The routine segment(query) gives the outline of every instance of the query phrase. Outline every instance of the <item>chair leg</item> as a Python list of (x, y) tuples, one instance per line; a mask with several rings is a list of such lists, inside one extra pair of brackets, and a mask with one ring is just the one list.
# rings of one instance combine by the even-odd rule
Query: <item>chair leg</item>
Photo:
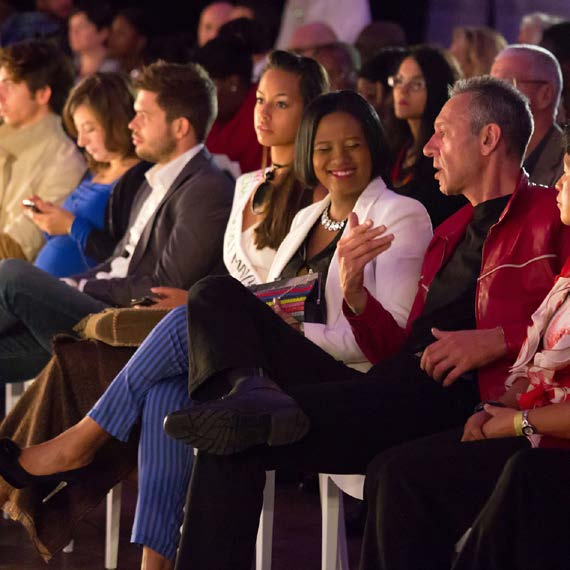
[[(5, 415), (7, 416), (9, 413), (15, 406), (27, 387), (32, 381), (10, 382), (5, 384)], [(10, 519), (9, 515), (5, 511), (2, 516), (6, 520)]]
[(275, 485), (275, 471), (266, 471), (266, 481), (263, 496), (263, 505), (259, 525), (256, 544), (255, 566), (256, 570), (271, 570), (272, 558), (273, 525), (274, 515)]
[(454, 550), (455, 554), (460, 554), (467, 541), (468, 538), (472, 531), (472, 529), (470, 526), (465, 532), (457, 542), (455, 545)]
[(74, 540), (72, 540), (63, 548), (63, 552), (66, 553), (72, 553), (74, 550)]
[(108, 570), (116, 570), (118, 559), (119, 535), (121, 506), (121, 499), (122, 483), (117, 483), (108, 493), (106, 499), (106, 529), (105, 552), (105, 568)]
[(24, 392), (27, 386), (29, 381), (22, 381), (20, 382), (12, 382), (6, 383), (5, 388), (5, 414), (7, 415), (15, 406), (21, 396)]
[(338, 541), (337, 560), (337, 570), (350, 570), (348, 558), (347, 539), (345, 523), (344, 508), (343, 494), (340, 490), (339, 509)]
[(344, 520), (344, 514), (342, 494), (340, 490), (327, 474), (319, 474), (320, 493), (321, 499), (322, 527), (322, 570), (349, 570), (346, 541), (346, 534)]

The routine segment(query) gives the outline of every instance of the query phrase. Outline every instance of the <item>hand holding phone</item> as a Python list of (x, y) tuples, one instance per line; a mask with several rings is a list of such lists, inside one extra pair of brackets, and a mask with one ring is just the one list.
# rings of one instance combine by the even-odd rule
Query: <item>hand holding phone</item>
[(130, 306), (133, 307), (139, 306), (140, 307), (144, 307), (151, 306), (157, 303), (157, 300), (149, 296), (146, 296), (138, 298), (134, 298), (130, 300)]
[(37, 206), (34, 201), (33, 201), (29, 199), (23, 199), (22, 201), (22, 205), (30, 210), (35, 213), (41, 213), (41, 211)]

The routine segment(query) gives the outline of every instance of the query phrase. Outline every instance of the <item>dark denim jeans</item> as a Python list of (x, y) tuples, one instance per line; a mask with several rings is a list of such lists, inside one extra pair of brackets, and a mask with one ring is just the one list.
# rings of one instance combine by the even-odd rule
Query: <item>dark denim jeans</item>
[(50, 358), (52, 337), (59, 333), (73, 333), (73, 326), (88, 314), (98, 312), (106, 308), (106, 304), (80, 292), (28, 262), (16, 259), (0, 260), (0, 382), (10, 382), (30, 379), (37, 375)]

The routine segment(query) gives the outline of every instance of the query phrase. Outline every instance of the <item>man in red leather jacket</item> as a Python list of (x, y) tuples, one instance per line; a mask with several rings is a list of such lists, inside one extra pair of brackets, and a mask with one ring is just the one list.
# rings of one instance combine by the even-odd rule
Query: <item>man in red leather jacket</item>
[[(556, 219), (558, 212), (553, 190), (531, 184), (525, 172), (521, 170), (515, 183), (515, 190), (496, 224), (491, 229), (485, 241), (476, 296), (476, 330), (449, 332), (441, 335), (441, 339), (426, 349), (426, 353), (438, 353), (430, 360), (425, 356), (425, 369), (430, 371), (447, 386), (465, 372), (477, 368), (481, 400), (494, 399), (504, 392), (504, 381), (509, 367), (515, 359), (525, 337), (530, 315), (543, 299), (546, 283), (559, 273), (561, 263), (570, 252), (570, 231)], [(445, 265), (464, 236), (466, 228), (473, 216), (473, 205), (467, 205), (436, 228), (424, 259), (418, 290), (405, 330), (401, 329), (394, 320), (368, 292), (365, 308), (356, 316), (347, 304), (343, 307), (360, 347), (369, 360), (377, 361), (390, 355), (403, 343), (415, 320), (422, 314), (430, 284), (440, 269)], [(532, 226), (527, 222), (532, 208)], [(443, 369), (436, 369), (437, 364), (444, 362)]]
[[(435, 122), (435, 132), (423, 151), (433, 158), (441, 191), (450, 195), (463, 194), (471, 203), (439, 226), (425, 256), (419, 289), (406, 330), (399, 327), (390, 315), (363, 287), (363, 267), (390, 244), (392, 237), (350, 214), (349, 228), (337, 246), (344, 300), (343, 311), (363, 352), (374, 365), (365, 375), (351, 370), (283, 324), (244, 289), (226, 280), (206, 279), (190, 290), (188, 304), (190, 378), (207, 378), (193, 397), (208, 399), (228, 381), (235, 388), (222, 400), (210, 400), (166, 417), (167, 433), (200, 449), (193, 473), (177, 567), (249, 569), (254, 547), (266, 469), (292, 465), (301, 470), (344, 473), (362, 472), (373, 456), (384, 449), (418, 437), (463, 424), (481, 397), (487, 398), (502, 386), (507, 365), (521, 345), (531, 315), (545, 296), (570, 251), (570, 232), (560, 221), (554, 190), (530, 185), (520, 167), (533, 126), (527, 101), (512, 87), (494, 78), (475, 78), (458, 84)], [(304, 432), (289, 428), (281, 419), (292, 413), (295, 421), (305, 418), (310, 427)], [(277, 440), (275, 430), (280, 428), (278, 445), (257, 445)]]
[[(376, 362), (391, 355), (404, 344), (412, 329), (412, 325), (423, 313), (431, 283), (438, 273), (449, 261), (464, 237), (467, 226), (472, 221), (474, 208), (487, 201), (511, 195), (497, 222), (492, 225), (484, 241), (475, 299), (476, 330), (435, 331), (436, 341), (422, 352), (422, 367), (430, 376), (448, 386), (467, 371), (477, 369), (481, 399), (493, 399), (504, 392), (504, 380), (509, 367), (515, 359), (525, 337), (530, 315), (541, 302), (570, 252), (570, 230), (560, 222), (556, 199), (556, 190), (531, 184), (525, 172), (521, 170), (517, 156), (506, 153), (495, 125), (487, 125), (487, 146), (481, 145), (485, 160), (484, 168), (473, 167), (474, 159), (465, 150), (467, 143), (459, 138), (480, 139), (468, 131), (469, 125), (461, 125), (458, 114), (472, 95), (458, 92), (446, 105), (437, 119), (435, 133), (424, 149), (426, 155), (433, 157), (442, 193), (465, 195), (471, 202), (437, 227), (424, 258), (417, 294), (405, 330), (400, 328), (389, 313), (364, 289), (351, 283), (360, 280), (352, 258), (347, 258), (346, 279), (344, 313), (351, 324), (359, 346), (370, 361)], [(365, 244), (368, 238), (364, 234), (352, 244), (354, 249)], [(471, 185), (467, 184), (463, 169), (474, 173)], [(362, 255), (358, 267), (363, 267), (368, 258)]]

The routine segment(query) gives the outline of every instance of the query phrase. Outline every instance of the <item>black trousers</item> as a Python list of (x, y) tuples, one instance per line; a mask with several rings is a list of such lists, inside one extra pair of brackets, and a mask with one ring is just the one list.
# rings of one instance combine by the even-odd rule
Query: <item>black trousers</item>
[(266, 470), (288, 465), (304, 470), (344, 473), (363, 473), (369, 461), (379, 452), (391, 446), (431, 433), (462, 424), (478, 399), (478, 389), (472, 381), (460, 380), (449, 388), (443, 388), (420, 370), (418, 357), (402, 353), (376, 366), (366, 374), (358, 373), (337, 361), (291, 328), (234, 279), (214, 277), (203, 280), (191, 289), (188, 300), (190, 381), (194, 397), (211, 397), (209, 386), (220, 392), (223, 379), (220, 373), (236, 367), (262, 366), (287, 393), (292, 395), (311, 420), (311, 430), (303, 440), (292, 445), (272, 448), (261, 446), (233, 456), (216, 456), (200, 453), (194, 465), (186, 509), (186, 517), (176, 568), (249, 570), (253, 555)]
[(552, 570), (565, 568), (570, 560), (570, 455), (569, 451), (532, 449), (525, 438), (510, 438), (460, 443), (461, 430), (453, 430), (411, 442), (386, 451), (375, 458), (368, 468), (365, 489), (368, 505), (368, 513), (362, 549), (361, 570), (449, 570), (453, 560), (454, 545), (469, 527), (473, 529), (453, 569), (458, 570)]
[(557, 570), (570, 567), (570, 450), (527, 449), (518, 452), (509, 459), (493, 492), (475, 521), (471, 534), (452, 570), (476, 570), (482, 568), (493, 570)]

